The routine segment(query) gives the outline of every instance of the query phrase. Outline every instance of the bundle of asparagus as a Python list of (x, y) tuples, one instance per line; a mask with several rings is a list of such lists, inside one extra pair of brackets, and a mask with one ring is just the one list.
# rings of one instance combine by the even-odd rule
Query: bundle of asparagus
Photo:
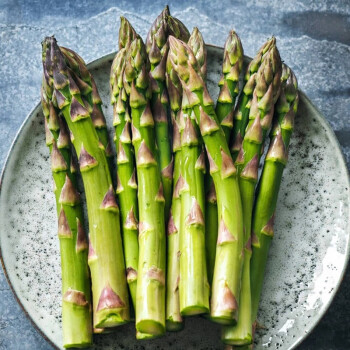
[[(43, 41), (43, 64), (42, 105), (45, 118), (46, 142), (50, 150), (55, 190), (62, 266), (63, 316), (64, 347), (83, 347), (92, 344), (92, 331), (100, 333), (130, 321), (129, 293), (134, 311), (137, 340), (160, 337), (166, 330), (177, 331), (183, 328), (183, 316), (205, 314), (209, 320), (223, 324), (222, 341), (226, 344), (246, 348), (252, 346), (268, 251), (273, 235), (274, 214), (298, 104), (297, 81), (291, 69), (281, 62), (274, 37), (267, 41), (247, 67), (242, 90), (239, 95), (239, 79), (243, 65), (243, 47), (235, 30), (230, 32), (225, 44), (219, 96), (215, 107), (206, 85), (207, 55), (205, 43), (199, 29), (195, 27), (191, 35), (183, 23), (170, 15), (169, 8), (165, 8), (152, 24), (145, 44), (128, 21), (122, 16), (119, 33), (119, 48), (111, 67), (110, 82), (117, 170), (113, 169), (112, 148), (96, 85), (82, 58), (72, 50), (58, 46), (53, 36)], [(77, 155), (87, 201), (89, 229), (89, 245), (85, 239), (83, 213), (77, 186), (74, 149)], [(265, 140), (270, 130), (270, 143), (258, 186), (258, 168)], [(91, 300), (88, 265), (91, 273)], [(93, 313), (93, 328), (91, 322), (91, 309)]]

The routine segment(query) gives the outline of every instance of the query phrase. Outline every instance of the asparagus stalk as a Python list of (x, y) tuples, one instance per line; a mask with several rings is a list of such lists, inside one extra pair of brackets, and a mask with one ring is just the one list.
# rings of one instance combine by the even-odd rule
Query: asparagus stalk
[(171, 111), (173, 130), (173, 155), (174, 159), (173, 182), (173, 194), (170, 215), (167, 230), (167, 272), (166, 276), (167, 280), (166, 297), (166, 327), (168, 331), (177, 331), (183, 329), (183, 320), (180, 312), (179, 295), (179, 284), (180, 272), (179, 259), (180, 255), (179, 236), (181, 217), (181, 203), (179, 189), (181, 183), (178, 178), (182, 178), (181, 171), (181, 144), (180, 122), (182, 94), (182, 88), (181, 83), (172, 68), (171, 62), (167, 58), (166, 73), (166, 84), (168, 92)]
[(169, 39), (170, 45), (169, 56), (174, 69), (181, 81), (185, 97), (184, 105), (193, 109), (195, 117), (205, 144), (210, 164), (210, 169), (214, 182), (217, 195), (219, 226), (216, 257), (212, 289), (211, 308), (211, 315), (214, 320), (221, 323), (232, 323), (237, 319), (238, 303), (242, 265), (243, 231), (242, 208), (236, 169), (230, 156), (229, 150), (224, 133), (220, 126), (214, 109), (213, 102), (208, 92), (207, 88), (200, 75), (200, 68), (197, 61), (188, 45), (170, 35)]
[(239, 184), (242, 201), (244, 226), (244, 259), (239, 313), (238, 318), (238, 324), (234, 327), (227, 327), (223, 329), (223, 341), (228, 344), (239, 345), (251, 344), (252, 338), (251, 303), (250, 272), (250, 261), (252, 253), (251, 246), (251, 226), (252, 214), (256, 184), (258, 179), (258, 167), (263, 145), (267, 134), (270, 128), (274, 111), (274, 105), (280, 93), (281, 73), (281, 60), (276, 46), (272, 46), (257, 72), (256, 81), (256, 85), (253, 94), (249, 117), (249, 121), (240, 152), (236, 160), (236, 164), (239, 176)]
[(275, 106), (274, 125), (270, 134), (270, 145), (265, 160), (264, 166), (257, 190), (255, 207), (254, 208), (252, 226), (252, 257), (251, 264), (252, 308), (252, 321), (254, 322), (257, 317), (258, 309), (269, 248), (274, 234), (273, 224), (278, 194), (282, 178), (283, 171), (286, 165), (288, 157), (288, 150), (294, 126), (294, 119), (297, 112), (298, 104), (298, 87), (297, 80), (291, 69), (287, 66), (283, 65), (281, 94)]
[[(117, 164), (119, 157), (118, 173), (120, 186), (116, 189), (119, 196), (121, 209), (123, 226), (123, 240), (125, 259), (127, 270), (127, 279), (133, 304), (133, 309), (136, 310), (137, 275), (138, 267), (138, 256), (139, 252), (138, 241), (138, 229), (137, 225), (138, 219), (138, 208), (137, 191), (135, 168), (134, 150), (129, 136), (123, 138), (123, 133), (130, 132), (131, 119), (129, 113), (129, 101), (125, 90), (122, 81), (125, 63), (126, 48), (128, 48), (137, 35), (134, 29), (126, 18), (122, 17), (119, 32), (119, 51), (112, 65), (112, 71), (115, 71), (114, 79), (119, 80), (113, 83), (114, 89), (112, 93), (115, 93), (114, 104), (114, 110), (115, 142), (117, 151)], [(157, 338), (157, 335), (143, 333), (136, 331), (136, 339), (141, 340)], [(122, 146), (128, 159), (127, 163), (123, 153), (118, 152)], [(122, 97), (118, 108), (118, 99), (120, 92)], [(134, 177), (130, 182), (130, 176)]]
[(167, 5), (152, 25), (147, 37), (146, 46), (151, 65), (152, 94), (151, 107), (155, 122), (155, 133), (158, 150), (158, 157), (164, 191), (165, 205), (165, 221), (168, 222), (169, 213), (171, 204), (173, 167), (171, 145), (169, 134), (168, 117), (167, 113), (168, 105), (168, 97), (165, 85), (165, 77), (166, 63), (168, 51), (168, 45), (167, 40), (169, 32), (174, 35), (184, 40), (188, 40), (189, 34), (185, 26), (179, 20), (171, 18), (168, 6)]
[[(166, 83), (168, 91), (173, 125), (173, 144), (174, 160), (173, 183), (174, 187), (170, 218), (168, 226), (168, 236), (167, 245), (168, 249), (167, 280), (166, 307), (166, 319), (167, 329), (171, 331), (180, 330), (183, 326), (179, 303), (179, 259), (180, 253), (179, 240), (179, 236), (181, 216), (181, 203), (179, 191), (182, 179), (181, 164), (182, 155), (181, 154), (181, 139), (180, 128), (183, 129), (183, 125), (180, 122), (182, 95), (182, 90), (181, 83), (172, 68), (171, 62), (167, 58), (166, 73)], [(204, 43), (200, 33), (196, 27), (189, 40), (195, 46), (195, 50), (198, 55), (203, 57), (201, 61), (205, 67), (203, 71), (206, 72), (206, 53)], [(191, 39), (193, 36), (197, 40)]]
[[(238, 93), (238, 87), (239, 77), (243, 63), (243, 50), (241, 42), (237, 34), (232, 30), (227, 38), (224, 49), (224, 55), (222, 71), (223, 75), (219, 83), (220, 91), (216, 107), (216, 112), (218, 119), (225, 134), (226, 140), (228, 143), (233, 125), (233, 111), (235, 103), (235, 99)], [(212, 282), (216, 251), (216, 244), (218, 232), (218, 226), (216, 198), (215, 188), (211, 177), (209, 173), (206, 174), (206, 186), (207, 190), (206, 197), (206, 248), (207, 260), (208, 278), (210, 285)]]
[(226, 141), (229, 142), (231, 131), (233, 127), (233, 113), (235, 104), (235, 100), (239, 91), (239, 77), (242, 69), (244, 56), (243, 49), (240, 39), (234, 30), (231, 30), (224, 46), (224, 54), (222, 70), (222, 77), (219, 82), (220, 90), (216, 106), (216, 113), (226, 137)]
[(64, 47), (59, 47), (65, 58), (67, 65), (70, 69), (75, 81), (77, 81), (81, 91), (81, 95), (83, 100), (87, 101), (86, 106), (93, 106), (89, 110), (93, 124), (96, 130), (99, 140), (104, 148), (105, 150), (110, 172), (113, 173), (113, 154), (111, 145), (109, 138), (105, 116), (102, 111), (102, 101), (98, 92), (96, 84), (90, 72), (89, 72), (83, 59), (74, 51)]
[[(202, 141), (200, 135), (199, 129), (195, 121), (191, 121), (193, 111), (185, 105), (182, 109), (182, 117), (180, 121), (181, 127), (181, 176), (179, 187), (179, 192), (181, 199), (180, 242), (180, 275), (179, 286), (180, 308), (181, 314), (187, 316), (209, 312), (209, 286), (207, 280), (206, 262), (205, 253), (205, 232), (204, 209), (205, 202), (204, 193), (205, 156), (202, 147)], [(202, 76), (206, 76), (206, 48), (201, 34), (197, 28), (194, 29), (189, 40), (189, 45), (199, 63), (200, 71)]]
[(161, 182), (160, 174), (156, 157), (156, 151), (154, 127), (154, 122), (150, 106), (151, 91), (149, 83), (149, 62), (145, 47), (141, 38), (137, 37), (131, 44), (128, 50), (123, 78), (124, 88), (129, 96), (129, 103), (131, 108), (132, 124), (132, 142), (135, 150), (138, 182), (139, 216), (140, 220), (139, 227), (139, 255), (138, 276), (136, 298), (136, 328), (138, 332), (156, 335), (164, 334), (165, 328), (165, 238), (163, 186)]
[(131, 142), (131, 120), (128, 109), (128, 103), (126, 91), (123, 87), (123, 77), (125, 62), (126, 49), (121, 49), (116, 56), (112, 65), (110, 79), (113, 110), (114, 113), (113, 124), (115, 128), (115, 135), (114, 139), (117, 152), (117, 187), (116, 191), (118, 196), (121, 214), (122, 226), (123, 242), (127, 281), (134, 309), (136, 308), (136, 294), (138, 261), (138, 210), (137, 191), (136, 172), (133, 148)]
[[(216, 245), (218, 230), (218, 219), (215, 187), (209, 171), (205, 173), (204, 181), (205, 193), (205, 251), (207, 271), (207, 280), (210, 285), (212, 282), (215, 261)], [(199, 65), (201, 75), (204, 81), (206, 80), (207, 66), (206, 58), (207, 54), (202, 36), (198, 29), (194, 28), (190, 38), (188, 44), (195, 56)], [(209, 168), (208, 163), (205, 168)], [(206, 164), (207, 163), (207, 156), (206, 159)]]
[(127, 276), (127, 280), (134, 310), (136, 309), (136, 295), (138, 260), (138, 209), (137, 192), (136, 171), (133, 147), (131, 141), (131, 119), (129, 113), (128, 100), (126, 92), (123, 86), (123, 77), (125, 65), (126, 52), (132, 41), (136, 38), (137, 34), (126, 18), (121, 17), (119, 33), (119, 51), (115, 57), (112, 64), (110, 78), (111, 102), (113, 105), (113, 124), (115, 128), (114, 140), (117, 153), (117, 193), (119, 201), (121, 214), (124, 253)]
[[(85, 106), (93, 106), (89, 108), (92, 121), (98, 136), (101, 148), (105, 150), (107, 161), (111, 175), (113, 172), (113, 163), (112, 159), (113, 155), (111, 145), (109, 138), (105, 116), (102, 111), (102, 101), (98, 92), (96, 84), (93, 77), (87, 68), (84, 60), (74, 51), (68, 48), (60, 47), (61, 51), (65, 57), (66, 64), (71, 71), (71, 73), (74, 77), (75, 81), (78, 81), (81, 88), (82, 101), (88, 101), (88, 103), (84, 102)], [(93, 333), (97, 334), (100, 333), (108, 333), (113, 332), (113, 328), (93, 328)]]
[(196, 128), (198, 128), (191, 119), (191, 109), (183, 112), (184, 122), (184, 127), (181, 134), (182, 162), (181, 167), (182, 173), (181, 184), (179, 190), (181, 201), (180, 247), (180, 276), (179, 286), (180, 308), (181, 314), (187, 316), (209, 312), (209, 286), (207, 281), (207, 277), (205, 253), (205, 245), (204, 196), (204, 183), (205, 161), (204, 151), (202, 150), (201, 141)]
[(66, 126), (62, 118), (58, 117), (58, 113), (49, 96), (52, 96), (52, 90), (49, 84), (48, 76), (44, 75), (41, 93), (41, 102), (45, 119), (46, 143), (50, 150), (51, 158), (51, 166), (54, 182), (54, 189), (58, 220), (58, 234), (60, 243), (62, 278), (62, 314), (63, 344), (64, 348), (79, 347), (87, 347), (91, 345), (92, 341), (91, 301), (89, 271), (87, 261), (88, 246), (84, 228), (83, 210), (79, 194), (77, 190), (76, 172), (77, 168), (72, 157), (69, 136)]
[(246, 73), (244, 78), (245, 84), (241, 93), (239, 97), (237, 105), (234, 111), (234, 120), (232, 132), (230, 139), (230, 144), (231, 152), (234, 162), (236, 159), (239, 151), (241, 147), (242, 143), (246, 130), (247, 125), (249, 121), (249, 114), (253, 96), (253, 92), (256, 84), (256, 74), (267, 53), (270, 49), (276, 45), (276, 40), (273, 36), (260, 48), (257, 54), (247, 67)]
[(100, 143), (89, 112), (92, 107), (88, 101), (82, 99), (80, 81), (75, 79), (65, 62), (64, 56), (53, 37), (47, 37), (43, 43), (43, 51), (44, 71), (52, 88), (52, 101), (60, 110), (71, 132), (71, 139), (79, 159), (79, 164), (84, 184), (88, 211), (90, 235), (88, 261), (90, 268), (92, 281), (94, 328), (100, 328), (113, 327), (129, 321), (129, 315), (128, 294), (126, 284), (124, 261), (120, 232), (119, 209), (116, 203), (104, 147)]
[(177, 331), (183, 329), (183, 320), (180, 312), (179, 289), (180, 268), (179, 261), (180, 247), (179, 236), (181, 213), (181, 204), (179, 188), (182, 182), (178, 179), (182, 178), (181, 171), (181, 138), (179, 128), (177, 124), (177, 120), (173, 120), (173, 141), (174, 163), (174, 170), (173, 174), (174, 186), (172, 202), (167, 231), (167, 277), (166, 304), (166, 327), (168, 331)]

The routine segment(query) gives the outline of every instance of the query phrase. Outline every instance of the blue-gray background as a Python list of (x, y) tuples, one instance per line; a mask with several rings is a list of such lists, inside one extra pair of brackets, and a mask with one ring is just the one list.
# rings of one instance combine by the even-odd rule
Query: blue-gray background
[[(234, 28), (241, 37), (246, 54), (252, 56), (268, 36), (275, 34), (282, 58), (293, 68), (299, 80), (299, 85), (324, 114), (337, 135), (349, 168), (350, 162), (350, 128), (349, 124), (350, 110), (350, 1), (345, 0), (325, 1), (312, 0), (298, 1), (279, 0), (267, 1), (237, 1), (215, 0), (198, 2), (182, 0), (168, 1), (172, 14), (178, 17), (191, 29), (197, 25), (202, 32), (206, 42), (222, 46), (229, 29)], [(88, 62), (115, 50), (117, 45), (117, 37), (120, 15), (127, 16), (140, 34), (145, 37), (150, 24), (166, 3), (162, 1), (141, 1), (134, 0), (114, 2), (105, 0), (93, 1), (11, 0), (0, 0), (0, 169), (2, 168), (11, 143), (23, 120), (39, 101), (39, 90), (41, 75), (40, 42), (45, 35), (55, 34), (59, 44), (74, 49)], [(0, 349), (52, 349), (35, 329), (17, 304), (0, 267)], [(350, 273), (349, 268), (341, 287), (325, 317), (300, 347), (300, 349), (350, 349)]]

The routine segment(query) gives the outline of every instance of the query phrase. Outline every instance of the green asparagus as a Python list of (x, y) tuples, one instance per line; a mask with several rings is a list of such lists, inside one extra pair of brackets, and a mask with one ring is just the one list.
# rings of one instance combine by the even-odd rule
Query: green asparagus
[(196, 129), (198, 128), (191, 119), (191, 109), (183, 112), (184, 123), (184, 127), (181, 133), (181, 156), (182, 154), (181, 166), (182, 174), (179, 192), (181, 199), (180, 247), (180, 277), (179, 286), (180, 308), (181, 314), (186, 316), (209, 312), (209, 287), (207, 279), (205, 252), (204, 187), (205, 157), (200, 138)]
[[(209, 288), (207, 277), (205, 250), (205, 218), (204, 214), (205, 196), (204, 188), (205, 156), (198, 126), (194, 119), (193, 110), (183, 104), (180, 122), (181, 136), (181, 175), (179, 192), (181, 200), (180, 238), (180, 274), (179, 287), (180, 309), (181, 314), (185, 316), (204, 313), (208, 313), (209, 309)], [(206, 74), (206, 48), (201, 33), (195, 27), (189, 39), (188, 44), (198, 61), (201, 74), (204, 78)]]
[[(129, 218), (126, 215), (131, 212), (131, 207), (136, 208), (133, 209), (135, 221), (137, 224), (138, 216), (138, 211), (137, 188), (132, 181), (123, 184), (122, 180), (120, 180), (121, 185), (118, 189), (123, 222), (124, 222), (123, 238), (125, 258), (127, 269), (127, 278), (133, 304), (134, 310), (136, 310), (136, 297), (137, 283), (138, 257), (139, 252), (138, 243), (138, 226), (134, 227), (130, 230)], [(120, 51), (129, 47), (131, 43), (137, 36), (136, 32), (127, 19), (121, 16), (121, 23), (119, 33), (119, 45)], [(119, 139), (118, 135), (123, 132), (125, 125), (125, 121), (129, 125), (126, 129), (130, 129), (131, 120), (129, 114), (129, 102), (125, 91), (123, 88), (123, 98), (121, 102), (125, 105), (125, 112), (121, 113), (120, 122), (115, 111), (114, 125), (120, 125), (116, 127), (116, 139), (115, 137), (117, 152), (119, 149)], [(127, 180), (128, 176), (135, 169), (134, 150), (130, 142), (124, 143), (123, 147), (128, 157), (128, 162), (122, 161), (118, 168), (119, 168), (120, 179)], [(158, 335), (142, 333), (138, 330), (136, 333), (136, 339), (142, 340), (147, 339), (153, 339)], [(121, 76), (119, 86), (122, 87), (122, 76), (120, 71), (116, 76)], [(123, 209), (126, 205), (125, 214), (123, 217)], [(119, 53), (117, 55), (125, 56), (125, 53)], [(116, 57), (114, 62), (116, 64), (119, 59)], [(117, 97), (117, 88), (115, 92)], [(118, 99), (115, 99), (116, 104)]]
[(236, 160), (236, 164), (239, 176), (239, 184), (242, 202), (244, 226), (244, 259), (239, 313), (237, 326), (233, 327), (227, 327), (223, 329), (223, 336), (222, 338), (225, 343), (236, 345), (243, 345), (250, 344), (252, 340), (251, 303), (250, 272), (250, 261), (252, 253), (251, 246), (251, 225), (253, 205), (255, 196), (255, 189), (258, 178), (258, 167), (263, 145), (267, 134), (271, 126), (274, 109), (274, 105), (280, 93), (281, 71), (281, 60), (276, 45), (271, 47), (256, 74), (256, 83), (251, 104), (249, 116), (249, 121), (242, 145), (241, 149)]
[(270, 143), (262, 173), (257, 190), (256, 201), (253, 214), (252, 227), (252, 248), (251, 271), (252, 311), (252, 321), (255, 322), (257, 317), (259, 303), (269, 248), (274, 234), (273, 224), (279, 189), (281, 183), (283, 171), (287, 162), (289, 145), (294, 126), (294, 119), (297, 112), (299, 98), (298, 93), (298, 86), (296, 78), (291, 69), (283, 64), (282, 79), (282, 86), (279, 98), (275, 106), (274, 125), (270, 134)]
[(131, 141), (131, 119), (129, 113), (128, 100), (126, 92), (123, 86), (123, 78), (126, 54), (126, 49), (136, 37), (136, 33), (128, 21), (122, 16), (119, 34), (119, 51), (113, 61), (110, 76), (111, 103), (113, 104), (113, 124), (115, 128), (115, 133), (114, 140), (116, 148), (117, 158), (117, 187), (116, 191), (118, 196), (121, 214), (124, 254), (128, 285), (134, 310), (136, 309), (136, 293), (139, 249), (138, 248), (138, 207), (137, 192), (136, 171), (133, 147)]
[(114, 139), (117, 152), (117, 187), (116, 191), (118, 196), (121, 214), (124, 254), (128, 285), (134, 309), (136, 308), (136, 294), (138, 261), (138, 210), (136, 172), (133, 148), (131, 143), (130, 122), (131, 120), (129, 114), (127, 97), (124, 89), (122, 80), (124, 69), (126, 49), (121, 49), (116, 56), (112, 65), (110, 81), (112, 94), (111, 101), (113, 104), (113, 114), (114, 112), (113, 124), (115, 128), (115, 137)]
[(53, 37), (47, 37), (43, 43), (43, 57), (45, 73), (52, 87), (52, 100), (54, 104), (61, 112), (71, 132), (71, 139), (79, 159), (79, 164), (84, 184), (88, 213), (90, 235), (88, 261), (90, 267), (92, 282), (94, 328), (100, 328), (113, 327), (129, 321), (129, 305), (125, 274), (124, 260), (120, 232), (119, 209), (115, 200), (114, 191), (104, 148), (100, 142), (89, 111), (92, 107), (88, 101), (82, 99), (82, 87), (71, 73), (65, 62), (65, 58)]
[(87, 257), (88, 245), (84, 227), (84, 222), (82, 205), (77, 188), (76, 171), (77, 167), (71, 153), (71, 145), (68, 131), (63, 119), (59, 117), (57, 111), (52, 102), (52, 89), (50, 85), (49, 76), (44, 74), (41, 95), (41, 100), (45, 121), (46, 143), (50, 150), (51, 158), (51, 168), (53, 176), (58, 220), (58, 234), (60, 243), (62, 278), (62, 314), (63, 344), (65, 348), (90, 346), (92, 342), (92, 327), (90, 281)]
[(225, 137), (224, 133), (219, 124), (210, 95), (200, 73), (200, 68), (189, 46), (176, 38), (169, 36), (170, 47), (169, 56), (174, 69), (181, 81), (185, 98), (185, 107), (193, 109), (195, 117), (205, 144), (210, 165), (210, 169), (214, 182), (217, 195), (219, 226), (216, 257), (212, 289), (211, 308), (211, 316), (213, 320), (222, 323), (233, 323), (237, 320), (238, 304), (242, 266), (243, 231), (242, 208), (236, 169), (233, 163)]
[(138, 332), (156, 335), (162, 335), (165, 330), (165, 249), (164, 200), (163, 189), (158, 164), (156, 158), (156, 149), (153, 117), (150, 106), (151, 90), (149, 79), (150, 66), (145, 46), (141, 38), (137, 37), (128, 48), (124, 72), (123, 86), (128, 96), (131, 109), (132, 125), (132, 142), (135, 150), (138, 182), (139, 216), (139, 255), (138, 276), (136, 298), (136, 328)]
[[(136, 339), (152, 339), (164, 335), (165, 330), (178, 331), (184, 327), (183, 316), (205, 314), (213, 321), (223, 325), (221, 339), (227, 348), (252, 349), (259, 303), (269, 248), (274, 234), (274, 219), (279, 190), (288, 157), (288, 151), (299, 100), (297, 80), (290, 68), (281, 62), (274, 36), (265, 43), (248, 66), (243, 81), (243, 88), (236, 103), (244, 55), (241, 42), (235, 31), (231, 29), (225, 44), (219, 95), (215, 106), (206, 86), (207, 64), (207, 51), (201, 32), (195, 27), (191, 35), (181, 21), (171, 16), (167, 5), (151, 25), (145, 44), (126, 18), (121, 17), (118, 41), (119, 50), (111, 66), (110, 82), (117, 170), (114, 184), (113, 152), (97, 86), (83, 59), (71, 49), (59, 47), (54, 37), (47, 37), (42, 43), (43, 76), (41, 94), (45, 125), (46, 143), (50, 151), (57, 211), (62, 273), (62, 321), (64, 348), (91, 346), (93, 333), (109, 333), (119, 326), (130, 321), (129, 299), (132, 298), (131, 318), (135, 317)], [(82, 176), (86, 197), (89, 226), (89, 243), (85, 234), (82, 204), (77, 187), (78, 165)], [(258, 169), (266, 137), (270, 131), (270, 142), (258, 186)]]
[[(235, 99), (238, 93), (238, 82), (243, 63), (243, 50), (241, 42), (237, 34), (232, 30), (227, 38), (224, 49), (224, 56), (222, 70), (223, 75), (219, 83), (220, 91), (216, 107), (216, 112), (218, 119), (225, 134), (226, 140), (228, 143), (233, 125), (233, 111), (235, 103)], [(206, 248), (207, 260), (208, 278), (210, 285), (212, 282), (216, 251), (216, 245), (218, 230), (218, 226), (216, 198), (216, 194), (215, 189), (211, 175), (207, 172), (206, 177), (206, 186), (207, 190), (206, 197)]]
[(166, 307), (166, 328), (170, 331), (176, 331), (183, 328), (183, 320), (180, 312), (179, 295), (179, 281), (180, 275), (179, 259), (180, 255), (179, 240), (179, 236), (181, 217), (181, 203), (179, 191), (179, 186), (181, 186), (181, 180), (178, 178), (182, 178), (181, 171), (181, 143), (180, 120), (182, 97), (182, 86), (172, 68), (171, 62), (167, 58), (166, 73), (166, 83), (168, 92), (171, 111), (173, 131), (173, 155), (174, 159), (173, 182), (173, 194), (169, 221), (167, 231), (167, 264)]

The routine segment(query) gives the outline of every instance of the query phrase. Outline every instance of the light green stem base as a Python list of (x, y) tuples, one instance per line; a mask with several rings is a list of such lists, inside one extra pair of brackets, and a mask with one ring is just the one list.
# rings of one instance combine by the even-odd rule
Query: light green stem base
[(66, 348), (82, 348), (89, 347), (92, 341), (91, 336), (92, 331), (91, 326), (86, 328), (86, 320), (89, 320), (91, 317), (90, 311), (87, 307), (76, 305), (72, 303), (63, 301), (62, 304), (62, 318), (65, 322), (62, 323), (63, 333), (63, 346)]

